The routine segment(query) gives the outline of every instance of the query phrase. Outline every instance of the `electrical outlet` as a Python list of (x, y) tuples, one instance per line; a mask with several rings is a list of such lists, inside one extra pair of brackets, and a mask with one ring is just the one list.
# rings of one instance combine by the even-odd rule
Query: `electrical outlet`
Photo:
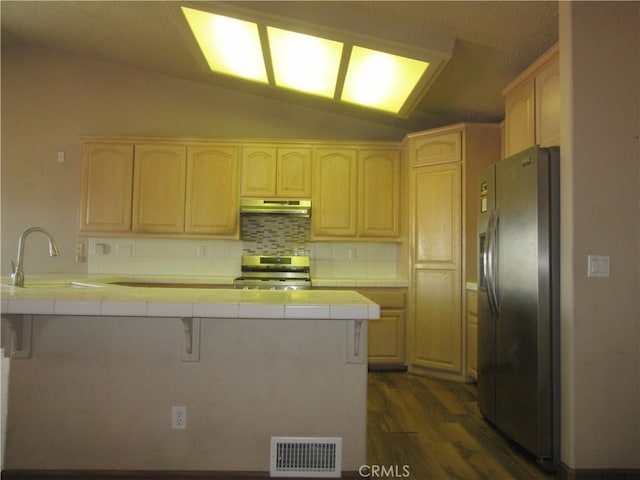
[(172, 406), (172, 429), (186, 429), (187, 423), (187, 410), (186, 406)]
[(131, 244), (118, 244), (116, 250), (118, 256), (132, 256), (133, 254), (133, 245)]

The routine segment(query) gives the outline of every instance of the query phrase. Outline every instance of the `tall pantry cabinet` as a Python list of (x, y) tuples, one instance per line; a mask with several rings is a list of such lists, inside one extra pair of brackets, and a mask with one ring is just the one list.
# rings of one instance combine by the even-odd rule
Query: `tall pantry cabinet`
[(498, 124), (460, 124), (444, 128), (407, 135), (405, 151), (409, 158), (409, 255), (410, 273), (409, 312), (407, 328), (407, 363), (410, 371), (459, 380), (464, 379), (465, 360), (464, 283), (476, 280), (476, 211), (478, 207), (479, 188), (476, 184), (478, 172), (486, 166), (499, 160), (501, 149), (501, 130)]

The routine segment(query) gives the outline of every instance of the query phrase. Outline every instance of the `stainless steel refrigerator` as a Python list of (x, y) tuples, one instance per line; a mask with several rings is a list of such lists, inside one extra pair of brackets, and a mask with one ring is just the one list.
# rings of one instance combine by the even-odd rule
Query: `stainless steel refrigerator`
[(483, 416), (503, 433), (533, 455), (544, 470), (552, 471), (558, 468), (560, 449), (560, 394), (559, 247), (560, 224), (559, 213), (559, 148), (534, 147), (505, 159), (483, 171), (480, 180), (480, 210), (478, 220), (479, 274), (478, 285), (478, 405)]

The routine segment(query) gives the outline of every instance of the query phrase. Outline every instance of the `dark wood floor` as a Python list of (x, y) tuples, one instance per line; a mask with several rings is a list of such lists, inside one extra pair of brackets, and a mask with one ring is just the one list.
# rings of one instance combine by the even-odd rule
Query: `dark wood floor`
[(369, 373), (367, 455), (369, 464), (383, 466), (391, 475), (382, 478), (393, 478), (407, 474), (406, 465), (411, 476), (403, 476), (413, 480), (485, 479), (502, 480), (554, 479), (558, 477), (542, 472), (531, 460), (509, 443), (482, 418), (477, 406), (475, 385), (436, 380), (406, 373)]

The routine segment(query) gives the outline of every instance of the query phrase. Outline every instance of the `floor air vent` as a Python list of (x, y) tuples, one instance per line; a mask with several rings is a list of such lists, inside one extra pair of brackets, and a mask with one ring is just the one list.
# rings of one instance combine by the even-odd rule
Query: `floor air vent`
[(340, 478), (341, 474), (341, 458), (342, 438), (276, 437), (271, 437), (270, 477)]

